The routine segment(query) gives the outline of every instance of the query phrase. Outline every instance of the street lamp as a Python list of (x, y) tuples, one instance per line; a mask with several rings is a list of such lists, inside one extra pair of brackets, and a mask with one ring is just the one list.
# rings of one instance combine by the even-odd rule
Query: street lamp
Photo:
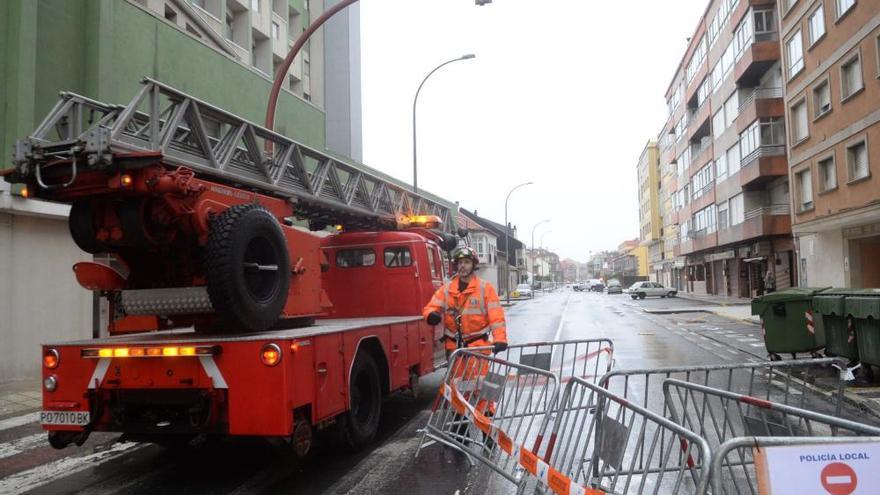
[(441, 68), (451, 63), (458, 61), (476, 58), (474, 54), (466, 54), (457, 58), (444, 62), (436, 67), (427, 74), (420, 84), (416, 92), (413, 103), (413, 176), (413, 192), (418, 194), (417, 181), (417, 152), (416, 129), (416, 107), (419, 94), (422, 87), (431, 75)]
[(546, 219), (541, 221), (534, 225), (531, 234), (531, 249), (532, 267), (531, 267), (533, 278), (534, 283), (535, 265), (535, 254), (534, 237), (536, 228), (541, 224), (546, 223), (550, 221), (550, 219)]
[(509, 243), (509, 232), (510, 230), (508, 226), (508, 202), (511, 195), (516, 189), (533, 184), (530, 180), (529, 182), (523, 183), (516, 186), (511, 189), (508, 194), (505, 201), (504, 227), (505, 231), (505, 256), (506, 260), (505, 265), (505, 283), (506, 301), (508, 305), (510, 302), (509, 279), (509, 266), (510, 262)]

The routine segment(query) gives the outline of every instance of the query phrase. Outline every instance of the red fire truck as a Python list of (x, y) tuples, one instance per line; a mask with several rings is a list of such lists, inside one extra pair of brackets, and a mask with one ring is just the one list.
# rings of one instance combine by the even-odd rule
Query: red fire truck
[(243, 435), (286, 438), (305, 456), (315, 430), (332, 427), (351, 449), (363, 448), (376, 434), (383, 395), (416, 387), (419, 377), (434, 370), (445, 359), (438, 331), (420, 318), (421, 309), (445, 278), (444, 254), (459, 242), (451, 231), (450, 210), (437, 200), (412, 193), (389, 180), (263, 128), (156, 81), (145, 79), (141, 90), (127, 106), (109, 105), (67, 92), (33, 134), (15, 144), (15, 167), (5, 180), (20, 184), (22, 195), (71, 204), (70, 232), (78, 247), (96, 255), (96, 261), (76, 264), (72, 271), (83, 288), (99, 292), (110, 312), (104, 337), (43, 345), (43, 425), (54, 448), (83, 443), (91, 431), (114, 431), (131, 440), (174, 444), (211, 436)]

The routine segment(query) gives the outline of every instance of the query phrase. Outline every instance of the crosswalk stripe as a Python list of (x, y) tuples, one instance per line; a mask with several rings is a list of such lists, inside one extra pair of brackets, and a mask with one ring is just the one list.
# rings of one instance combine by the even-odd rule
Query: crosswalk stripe
[(0, 459), (13, 456), (41, 445), (48, 445), (46, 432), (40, 433), (24, 437), (10, 442), (0, 443)]
[(53, 462), (11, 475), (0, 480), (0, 493), (19, 493), (29, 491), (64, 477), (69, 476), (112, 460), (129, 453), (136, 449), (145, 447), (145, 445), (132, 442), (116, 443), (106, 450), (79, 457), (66, 457)]
[(2, 431), (38, 421), (40, 416), (40, 412), (36, 412), (10, 418), (0, 421), (0, 431)]

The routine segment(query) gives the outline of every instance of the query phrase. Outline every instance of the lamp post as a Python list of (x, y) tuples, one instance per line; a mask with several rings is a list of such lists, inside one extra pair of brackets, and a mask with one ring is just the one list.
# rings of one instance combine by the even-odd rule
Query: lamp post
[(535, 248), (534, 237), (536, 228), (541, 224), (546, 223), (550, 221), (550, 219), (546, 219), (541, 221), (534, 225), (531, 234), (531, 251), (532, 257), (531, 255), (532, 266), (531, 268), (533, 276), (533, 281), (534, 283), (535, 265), (535, 251), (534, 253)]
[(413, 179), (413, 192), (418, 194), (417, 179), (417, 157), (416, 110), (417, 102), (420, 91), (425, 83), (431, 75), (441, 68), (456, 61), (466, 60), (475, 58), (475, 54), (466, 54), (457, 58), (444, 62), (436, 67), (427, 74), (420, 84), (415, 94), (413, 105)]
[(510, 302), (509, 277), (510, 256), (509, 249), (509, 236), (510, 230), (508, 226), (508, 202), (511, 194), (517, 189), (534, 183), (530, 181), (515, 186), (508, 192), (505, 202), (504, 226), (505, 232), (505, 267), (504, 271), (505, 277), (505, 283), (506, 301), (508, 305)]

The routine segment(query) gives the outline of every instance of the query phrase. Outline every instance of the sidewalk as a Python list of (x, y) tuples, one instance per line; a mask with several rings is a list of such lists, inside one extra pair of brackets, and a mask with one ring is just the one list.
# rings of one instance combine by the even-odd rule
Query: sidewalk
[[(672, 307), (660, 309), (643, 309), (646, 313), (663, 314), (693, 312), (705, 312), (712, 313), (725, 318), (757, 325), (761, 324), (760, 317), (751, 314), (751, 301), (747, 299), (703, 294), (678, 293), (676, 298), (703, 303), (701, 305)], [(673, 301), (676, 299), (667, 299), (667, 301)]]
[(22, 415), (36, 411), (41, 408), (41, 394), (40, 385), (38, 380), (21, 380), (9, 382), (0, 383), (0, 420)]
[(699, 294), (681, 292), (677, 293), (677, 298), (725, 306), (733, 306), (750, 305), (751, 300), (747, 298), (743, 298), (705, 294)]

